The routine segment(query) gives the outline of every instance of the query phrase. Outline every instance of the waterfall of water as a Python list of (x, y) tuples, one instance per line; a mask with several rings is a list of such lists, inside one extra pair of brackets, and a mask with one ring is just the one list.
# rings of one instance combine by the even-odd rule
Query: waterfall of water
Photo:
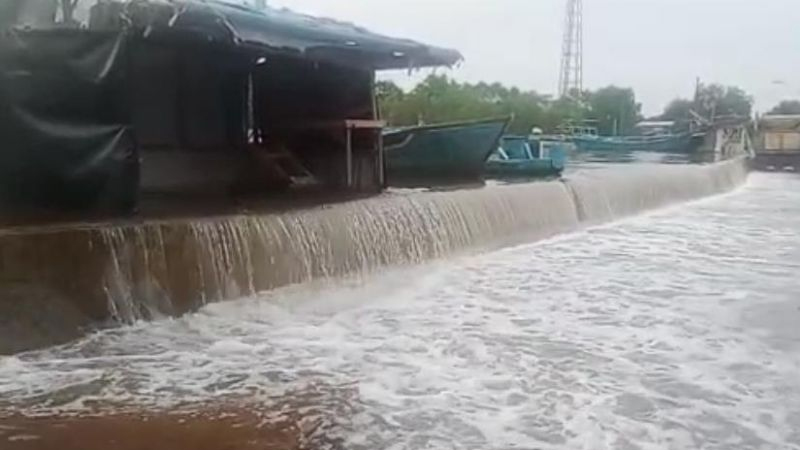
[(189, 222), (148, 224), (100, 229), (102, 241), (108, 248), (109, 262), (104, 278), (104, 291), (108, 294), (110, 314), (118, 321), (131, 322), (159, 315), (185, 312), (205, 303), (244, 296), (283, 285), (371, 270), (388, 265), (417, 263), (471, 249), (538, 239), (575, 228), (578, 220), (568, 189), (562, 182), (550, 182), (470, 190), (385, 196), (328, 207), (288, 213), (258, 216), (239, 216)]
[(331, 206), (278, 214), (227, 217), (50, 231), (39, 233), (8, 233), (0, 235), (0, 271), (6, 279), (26, 279), (66, 296), (94, 320), (105, 318), (124, 323), (190, 311), (206, 303), (245, 296), (284, 285), (372, 270), (386, 265), (411, 264), (460, 252), (529, 242), (586, 225), (600, 223), (661, 206), (730, 190), (747, 179), (745, 161), (736, 160), (705, 166), (651, 166), (589, 171), (575, 174), (567, 180), (508, 185), (446, 192), (423, 192), (392, 194)]
[(678, 202), (690, 200), (728, 191), (744, 182), (747, 176), (747, 168), (741, 159), (710, 165), (660, 165), (622, 166), (612, 171), (589, 171), (577, 174), (567, 181), (574, 194), (574, 200), (582, 221), (587, 224), (597, 224)]

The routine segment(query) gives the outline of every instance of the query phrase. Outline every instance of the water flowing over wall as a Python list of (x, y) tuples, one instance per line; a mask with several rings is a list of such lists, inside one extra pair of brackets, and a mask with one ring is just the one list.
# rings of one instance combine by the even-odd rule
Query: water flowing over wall
[(746, 162), (735, 160), (707, 166), (646, 166), (590, 170), (577, 173), (564, 180), (438, 192), (390, 193), (375, 198), (280, 214), (239, 216), (117, 225), (100, 225), (0, 232), (0, 318), (0, 342), (8, 342), (0, 352), (8, 352), (69, 339), (100, 323), (119, 324), (185, 313), (208, 303), (245, 296), (289, 284), (374, 270), (387, 265), (411, 264), (458, 253), (530, 242), (587, 225), (601, 223), (665, 205), (731, 190), (747, 179)]

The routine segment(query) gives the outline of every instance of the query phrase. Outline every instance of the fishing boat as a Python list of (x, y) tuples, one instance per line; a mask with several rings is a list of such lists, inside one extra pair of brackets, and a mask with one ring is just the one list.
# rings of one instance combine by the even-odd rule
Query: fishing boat
[(388, 130), (383, 135), (386, 160), (386, 168), (387, 182), (391, 185), (425, 185), (448, 184), (480, 180), (484, 172), (485, 163), (490, 154), (495, 150), (509, 123), (511, 117), (504, 117), (464, 122), (430, 125)]
[(558, 176), (564, 171), (566, 160), (566, 154), (561, 148), (547, 146), (544, 141), (534, 137), (516, 136), (503, 136), (501, 144), (489, 158), (486, 164), (486, 172), (488, 176), (495, 178), (522, 178)]
[(596, 127), (588, 126), (568, 126), (562, 128), (565, 134), (572, 142), (577, 150), (583, 151), (600, 152), (623, 151), (668, 152), (683, 153), (691, 151), (696, 147), (691, 133), (672, 133), (673, 122), (642, 122), (636, 126), (637, 134), (628, 136), (600, 136)]
[(571, 138), (577, 149), (584, 151), (637, 151), (660, 152), (687, 152), (691, 149), (692, 135), (688, 133), (683, 133), (679, 134), (651, 136), (617, 136), (619, 137), (579, 135)]

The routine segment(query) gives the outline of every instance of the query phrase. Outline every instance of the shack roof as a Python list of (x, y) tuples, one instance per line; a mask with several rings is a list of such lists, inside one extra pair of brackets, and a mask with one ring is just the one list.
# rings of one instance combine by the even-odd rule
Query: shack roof
[[(78, 25), (92, 29), (132, 26), (149, 36), (161, 33), (192, 35), (206, 42), (218, 42), (251, 49), (294, 54), (311, 59), (329, 61), (376, 70), (401, 69), (454, 65), (463, 58), (458, 51), (431, 46), (407, 39), (394, 38), (378, 34), (353, 24), (326, 18), (313, 17), (288, 10), (268, 7), (263, 9), (216, 0), (80, 0), (74, 12), (72, 26)], [(47, 10), (57, 3), (50, 0), (1, 0), (20, 3), (13, 26), (27, 28), (49, 28), (60, 25), (53, 20), (61, 14)]]
[(767, 130), (784, 131), (793, 131), (800, 132), (800, 115), (766, 115), (761, 117), (759, 125), (761, 129)]
[(675, 121), (663, 121), (652, 120), (648, 121), (641, 121), (634, 126), (638, 128), (657, 127), (672, 127), (676, 125)]

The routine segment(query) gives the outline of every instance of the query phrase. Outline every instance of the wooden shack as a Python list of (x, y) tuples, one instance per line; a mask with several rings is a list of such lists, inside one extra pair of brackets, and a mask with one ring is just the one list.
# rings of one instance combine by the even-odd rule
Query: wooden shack
[(759, 152), (780, 153), (795, 153), (800, 154), (800, 115), (765, 115), (758, 120), (759, 136)]
[(800, 164), (800, 115), (766, 115), (757, 120), (758, 134), (757, 132), (756, 156), (754, 164), (757, 169), (766, 170), (777, 170), (796, 171)]
[(181, 197), (201, 203), (207, 199), (269, 194), (311, 184), (327, 190), (376, 191), (384, 186), (380, 120), (374, 93), (375, 71), (455, 64), (462, 57), (457, 52), (375, 34), (355, 25), (274, 9), (259, 9), (212, 0), (64, 0), (5, 0), (0, 10), (0, 159), (0, 203), (4, 211), (37, 209), (102, 210), (131, 211), (143, 196)]

